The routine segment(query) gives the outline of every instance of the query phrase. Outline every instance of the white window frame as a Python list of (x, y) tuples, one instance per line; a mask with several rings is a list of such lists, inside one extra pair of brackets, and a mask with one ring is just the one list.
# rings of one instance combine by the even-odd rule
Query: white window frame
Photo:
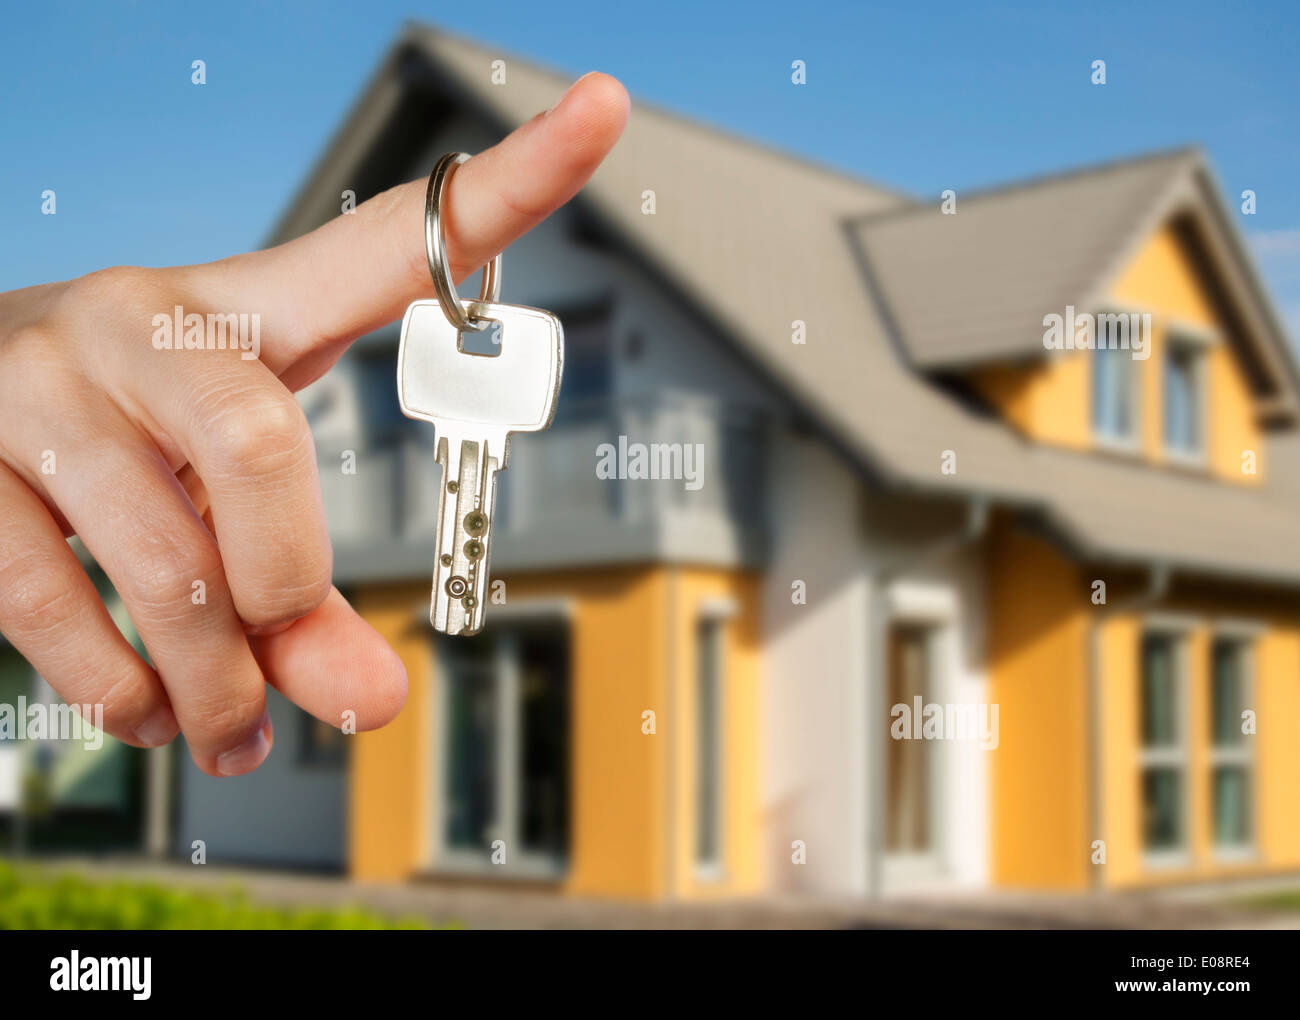
[[(1210, 726), (1207, 756), (1211, 845), (1215, 858), (1230, 861), (1254, 858), (1257, 852), (1258, 825), (1257, 794), (1258, 772), (1253, 739), (1247, 739), (1232, 747), (1219, 747), (1214, 742), (1213, 665), (1213, 647), (1218, 640), (1237, 642), (1243, 650), (1241, 701), (1244, 708), (1253, 705), (1256, 691), (1258, 640), (1265, 628), (1258, 623), (1218, 621), (1211, 629), (1209, 646), (1211, 653), (1208, 676), (1209, 687), (1207, 701)], [(1247, 773), (1249, 836), (1248, 842), (1236, 844), (1220, 844), (1214, 838), (1213, 826), (1214, 800), (1213, 771), (1220, 765), (1242, 767)]]
[[(1210, 412), (1208, 365), (1209, 348), (1218, 341), (1217, 334), (1201, 326), (1180, 321), (1170, 321), (1164, 326), (1159, 381), (1161, 398), (1160, 445), (1164, 459), (1171, 464), (1193, 468), (1205, 468), (1208, 463)], [(1194, 384), (1198, 431), (1198, 447), (1194, 450), (1187, 450), (1169, 445), (1166, 429), (1167, 404), (1169, 396), (1166, 387), (1167, 362), (1175, 347), (1195, 353)]]
[[(1085, 352), (1091, 356), (1088, 402), (1089, 430), (1097, 446), (1107, 451), (1129, 455), (1139, 454), (1142, 446), (1142, 430), (1144, 414), (1142, 399), (1141, 373), (1136, 368), (1137, 363), (1131, 351), (1111, 350), (1101, 351), (1095, 347), (1091, 352)], [(1109, 355), (1127, 355), (1130, 361), (1129, 379), (1132, 414), (1132, 429), (1129, 435), (1120, 435), (1099, 429), (1096, 417), (1096, 400), (1099, 354)], [(1098, 320), (1102, 314), (1129, 314), (1133, 311), (1107, 307), (1093, 312), (1095, 326), (1099, 325)], [(1099, 342), (1099, 337), (1094, 336), (1094, 343)]]
[(1152, 870), (1187, 866), (1191, 859), (1191, 826), (1194, 806), (1191, 785), (1191, 747), (1189, 727), (1189, 644), (1194, 621), (1173, 615), (1155, 614), (1146, 617), (1139, 632), (1138, 654), (1138, 679), (1139, 741), (1143, 740), (1141, 730), (1143, 670), (1142, 644), (1150, 635), (1170, 638), (1173, 644), (1176, 708), (1177, 740), (1173, 747), (1149, 748), (1140, 743), (1138, 749), (1138, 803), (1141, 808), (1146, 772), (1156, 768), (1176, 768), (1181, 776), (1181, 792), (1180, 845), (1173, 848), (1151, 850), (1146, 847), (1143, 833), (1142, 852), (1143, 865)]
[[(895, 627), (914, 628), (924, 631), (925, 655), (928, 669), (926, 680), (930, 701), (945, 704), (952, 698), (952, 661), (957, 609), (953, 592), (902, 580), (887, 591), (887, 615), (882, 633), (887, 641)], [(886, 887), (896, 889), (922, 886), (947, 874), (949, 863), (949, 801), (947, 775), (951, 750), (947, 741), (937, 741), (928, 747), (930, 765), (926, 793), (931, 839), (929, 849), (919, 852), (887, 852), (884, 848), (886, 837), (882, 830), (881, 847)], [(891, 721), (887, 706), (882, 705), (886, 735)], [(882, 776), (882, 796), (886, 780)]]

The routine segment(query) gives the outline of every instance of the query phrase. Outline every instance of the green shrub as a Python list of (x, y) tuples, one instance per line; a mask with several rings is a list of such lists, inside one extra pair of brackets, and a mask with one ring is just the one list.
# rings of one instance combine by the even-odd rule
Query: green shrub
[(95, 881), (77, 874), (38, 867), (17, 867), (0, 860), (0, 930), (33, 929), (88, 930), (201, 929), (407, 929), (423, 929), (429, 926), (417, 918), (391, 919), (359, 907), (328, 908), (271, 906), (251, 902), (243, 891), (235, 887), (220, 893), (168, 887), (153, 882), (130, 880)]

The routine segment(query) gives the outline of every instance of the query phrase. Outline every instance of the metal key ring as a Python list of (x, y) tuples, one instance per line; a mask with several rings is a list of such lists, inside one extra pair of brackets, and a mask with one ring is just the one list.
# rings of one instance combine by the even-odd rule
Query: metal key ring
[[(425, 233), (427, 258), (438, 303), (451, 325), (459, 331), (482, 329), (474, 316), (466, 314), (454, 286), (447, 253), (442, 205), (443, 192), (447, 181), (455, 169), (471, 157), (465, 152), (449, 152), (439, 159), (430, 177), (426, 197)], [(497, 302), (500, 293), (502, 256), (499, 252), (489, 262), (484, 270), (478, 303)]]

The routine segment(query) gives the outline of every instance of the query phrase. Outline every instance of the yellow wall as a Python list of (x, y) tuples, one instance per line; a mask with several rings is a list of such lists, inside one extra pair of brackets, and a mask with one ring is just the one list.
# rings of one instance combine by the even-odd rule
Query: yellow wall
[[(1116, 311), (1151, 312), (1153, 331), (1151, 357), (1138, 363), (1140, 456), (1156, 464), (1166, 461), (1161, 434), (1163, 425), (1163, 367), (1169, 328), (1189, 325), (1218, 335), (1206, 347), (1206, 384), (1208, 413), (1206, 423), (1206, 470), (1225, 480), (1257, 484), (1264, 474), (1262, 442), (1248, 383), (1232, 347), (1224, 323), (1220, 322), (1173, 227), (1158, 230), (1119, 277), (1104, 305)], [(1085, 351), (1067, 351), (1027, 364), (986, 368), (971, 374), (972, 385), (1012, 424), (1031, 439), (1077, 449), (1097, 449), (1091, 428), (1091, 355)], [(1255, 452), (1255, 474), (1243, 473), (1243, 450)], [(1077, 313), (1097, 310), (1078, 308)], [(1053, 310), (1064, 316), (1065, 308)]]
[[(574, 894), (649, 899), (727, 894), (752, 890), (757, 884), (758, 641), (756, 580), (752, 576), (705, 568), (635, 568), (504, 578), (510, 606), (538, 600), (563, 600), (571, 610), (570, 857), (563, 889)], [(360, 611), (387, 638), (406, 663), (410, 685), (407, 706), (395, 724), (357, 737), (351, 764), (350, 862), (355, 877), (395, 880), (428, 869), (433, 857), (428, 837), (434, 810), (435, 668), (430, 630), (419, 622), (418, 609), (428, 601), (428, 585), (407, 585), (366, 592), (355, 600)], [(695, 622), (703, 602), (730, 599), (739, 611), (726, 624), (723, 720), (725, 727), (723, 875), (716, 882), (696, 882), (690, 856), (695, 834), (691, 795), (694, 772), (693, 703)], [(642, 734), (642, 712), (656, 712), (656, 734)]]
[(1087, 585), (1077, 568), (1044, 541), (1000, 523), (991, 536), (988, 565), (989, 602), (988, 665), (993, 702), (999, 705), (999, 745), (991, 754), (992, 855), (990, 872), (993, 885), (1065, 889), (1085, 887), (1088, 881), (1088, 705), (1086, 632)]
[(1255, 644), (1255, 687), (1248, 706), (1257, 712), (1258, 732), (1254, 737), (1256, 857), (1248, 861), (1217, 859), (1213, 848), (1209, 754), (1210, 682), (1209, 656), (1215, 620), (1242, 620), (1240, 607), (1226, 602), (1162, 606), (1159, 611), (1186, 614), (1188, 725), (1189, 851), (1187, 866), (1151, 867), (1142, 858), (1140, 769), (1138, 756), (1140, 741), (1140, 644), (1144, 617), (1130, 612), (1104, 618), (1099, 631), (1103, 771), (1102, 834), (1107, 846), (1107, 862), (1100, 872), (1103, 884), (1116, 887), (1300, 868), (1300, 799), (1295, 796), (1300, 769), (1300, 628), (1295, 620), (1267, 614), (1243, 618), (1265, 626)]
[(418, 627), (411, 607), (428, 598), (428, 584), (366, 590), (351, 597), (356, 610), (377, 629), (402, 659), (408, 674), (408, 701), (397, 718), (381, 729), (352, 736), (349, 772), (348, 850), (351, 873), (358, 878), (391, 880), (405, 878), (428, 857), (428, 812), (432, 797), (431, 756), (431, 731), (426, 721), (432, 717), (432, 647), (423, 628)]
[[(990, 538), (988, 666), (994, 701), (1000, 705), (1000, 745), (994, 752), (992, 780), (992, 883), (1001, 886), (1082, 889), (1094, 882), (1113, 888), (1300, 869), (1300, 613), (1280, 614), (1277, 599), (1263, 595), (1200, 595), (1128, 612), (1121, 608), (1125, 594), (1112, 585), (1113, 611), (1091, 603), (1091, 574), (1074, 566), (1045, 541), (999, 523)], [(1188, 860), (1185, 866), (1153, 865), (1143, 860), (1140, 777), (1140, 640), (1148, 613), (1185, 624), (1188, 746)], [(1209, 746), (1210, 710), (1210, 649), (1216, 627), (1256, 625), (1254, 689), (1248, 706), (1256, 711), (1258, 730), (1253, 738), (1255, 855), (1246, 861), (1216, 855), (1213, 844)], [(1092, 753), (1089, 736), (1091, 655), (1097, 658), (1097, 784), (1091, 783)], [(1105, 841), (1106, 863), (1096, 866), (1090, 859), (1096, 839)], [(1089, 790), (1098, 796), (1095, 820)]]
[[(1189, 325), (1217, 334), (1206, 351), (1208, 467), (1211, 472), (1225, 480), (1254, 483), (1262, 478), (1262, 445), (1248, 384), (1229, 342), (1227, 326), (1221, 322), (1200, 283), (1181, 241), (1172, 227), (1164, 227), (1145, 246), (1112, 288), (1112, 300), (1122, 309), (1138, 309), (1152, 312), (1155, 335), (1151, 358), (1142, 364), (1143, 453), (1157, 463), (1165, 458), (1161, 436), (1163, 418), (1162, 368), (1170, 328)], [(1242, 451), (1254, 450), (1259, 472), (1251, 476), (1242, 472)]]
[(1061, 356), (1053, 356), (1030, 364), (989, 367), (973, 374), (972, 381), (978, 391), (1012, 424), (1025, 435), (1038, 441), (1076, 449), (1092, 448), (1089, 361), (1080, 351)]
[(1130, 884), (1140, 875), (1141, 823), (1139, 777), (1136, 758), (1140, 732), (1138, 679), (1140, 626), (1137, 617), (1127, 614), (1106, 618), (1099, 614), (1096, 621), (1099, 628), (1097, 640), (1100, 732), (1100, 772), (1102, 779), (1100, 811), (1101, 823), (1095, 837), (1106, 841), (1106, 862), (1100, 873), (1101, 883), (1112, 886)]
[(540, 577), (506, 583), (511, 599), (542, 598), (559, 594), (576, 599), (573, 630), (570, 802), (571, 828), (569, 890), (584, 894), (655, 899), (663, 894), (664, 745), (658, 737), (641, 735), (642, 712), (662, 705), (665, 675), (666, 622), (664, 608), (667, 586), (665, 575), (654, 571), (618, 572), (604, 576), (576, 575), (568, 579)]

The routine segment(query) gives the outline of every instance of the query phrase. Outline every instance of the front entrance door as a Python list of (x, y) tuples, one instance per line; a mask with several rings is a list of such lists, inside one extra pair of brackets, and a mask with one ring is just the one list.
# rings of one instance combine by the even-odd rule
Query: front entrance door
[(435, 846), (437, 866), (495, 871), (492, 856), (504, 852), (503, 874), (557, 874), (562, 868), (568, 849), (569, 807), (569, 647), (567, 627), (557, 624), (500, 625), (472, 638), (437, 638), (440, 665), (438, 723), (440, 761)]
[[(927, 706), (936, 698), (936, 628), (926, 624), (902, 622), (889, 626), (888, 653), (883, 724), (886, 728), (884, 849), (887, 870), (892, 878), (904, 881), (934, 871), (937, 863), (937, 792), (940, 743), (914, 737), (911, 723), (918, 705)], [(907, 712), (900, 717), (907, 722), (903, 739), (895, 738), (896, 706), (904, 706)]]

